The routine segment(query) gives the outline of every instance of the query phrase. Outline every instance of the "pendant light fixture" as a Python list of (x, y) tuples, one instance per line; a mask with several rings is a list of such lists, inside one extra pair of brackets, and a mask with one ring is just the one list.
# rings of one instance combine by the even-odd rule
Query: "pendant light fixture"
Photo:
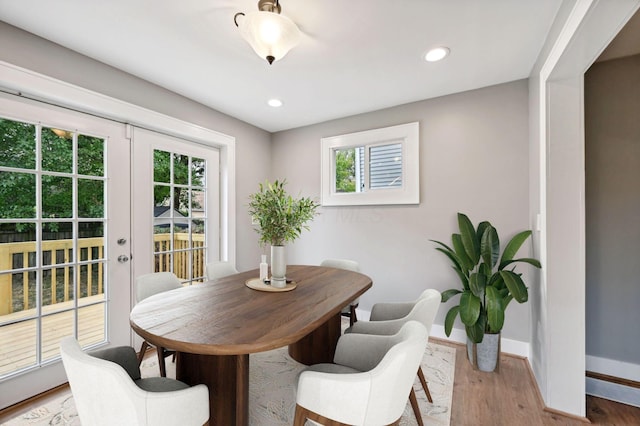
[[(246, 13), (238, 12), (234, 17), (234, 22), (239, 29), (242, 36), (251, 46), (258, 56), (267, 60), (271, 64), (285, 56), (289, 50), (298, 44), (300, 40), (300, 32), (295, 23), (285, 16), (281, 14), (281, 6), (279, 0), (258, 0), (258, 11)], [(238, 19), (241, 15), (242, 19)]]

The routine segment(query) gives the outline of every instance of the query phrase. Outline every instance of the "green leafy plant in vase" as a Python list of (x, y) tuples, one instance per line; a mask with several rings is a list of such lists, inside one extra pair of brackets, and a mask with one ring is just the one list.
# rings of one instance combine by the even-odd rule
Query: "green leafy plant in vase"
[(308, 197), (294, 198), (285, 191), (286, 180), (272, 182), (259, 183), (259, 191), (250, 195), (250, 201), (248, 207), (248, 211), (255, 224), (255, 229), (260, 237), (259, 242), (264, 245), (271, 244), (271, 284), (275, 287), (284, 287), (286, 283), (286, 261), (284, 247), (287, 242), (292, 242), (300, 236), (303, 230), (310, 230), (308, 223), (316, 216), (319, 204)]
[[(453, 268), (460, 279), (463, 288), (454, 288), (442, 292), (442, 304), (460, 294), (459, 303), (448, 310), (445, 319), (445, 334), (450, 337), (455, 321), (459, 314), (467, 335), (470, 355), (470, 360), (482, 370), (491, 371), (495, 368), (499, 355), (499, 334), (504, 326), (505, 312), (510, 302), (514, 300), (520, 304), (528, 301), (528, 290), (522, 278), (522, 274), (515, 272), (516, 263), (526, 263), (540, 269), (540, 262), (533, 258), (514, 258), (516, 254), (523, 244), (532, 234), (531, 230), (522, 231), (513, 236), (500, 255), (500, 243), (497, 230), (487, 221), (480, 222), (476, 229), (465, 214), (457, 213), (459, 232), (452, 234), (452, 247), (432, 239), (438, 245), (437, 250), (443, 253), (451, 260)], [(484, 348), (495, 355), (495, 359), (488, 362), (485, 368), (478, 364), (478, 351), (477, 346), (485, 340), (495, 341), (496, 348)]]

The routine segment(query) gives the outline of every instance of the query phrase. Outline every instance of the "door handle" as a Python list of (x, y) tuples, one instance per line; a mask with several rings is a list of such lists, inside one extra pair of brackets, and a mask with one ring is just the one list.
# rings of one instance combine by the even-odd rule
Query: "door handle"
[(119, 263), (125, 263), (129, 261), (129, 257), (125, 255), (119, 255), (117, 259)]

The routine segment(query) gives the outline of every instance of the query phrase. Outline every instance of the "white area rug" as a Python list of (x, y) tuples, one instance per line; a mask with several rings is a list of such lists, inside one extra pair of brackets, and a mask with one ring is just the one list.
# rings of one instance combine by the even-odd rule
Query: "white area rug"
[[(288, 356), (286, 347), (250, 356), (250, 426), (287, 426), (292, 424), (295, 407), (295, 399), (293, 384), (298, 374), (305, 366), (296, 362)], [(455, 364), (455, 348), (429, 343), (422, 362), (422, 366), (434, 403), (429, 403), (417, 378), (414, 386), (424, 423), (430, 425), (449, 425)], [(53, 400), (42, 406), (19, 416), (3, 424), (9, 426), (43, 425), (80, 425), (70, 391), (65, 391)], [(142, 363), (142, 373), (144, 377), (159, 375), (156, 357), (149, 357)], [(408, 402), (400, 425), (418, 425)], [(168, 377), (175, 377), (175, 365), (167, 358)]]

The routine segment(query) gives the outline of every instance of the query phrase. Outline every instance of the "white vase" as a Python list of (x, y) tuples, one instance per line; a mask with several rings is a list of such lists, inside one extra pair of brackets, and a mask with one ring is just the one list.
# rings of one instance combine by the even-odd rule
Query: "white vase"
[(271, 246), (271, 285), (275, 288), (282, 288), (286, 287), (286, 257), (285, 246)]

